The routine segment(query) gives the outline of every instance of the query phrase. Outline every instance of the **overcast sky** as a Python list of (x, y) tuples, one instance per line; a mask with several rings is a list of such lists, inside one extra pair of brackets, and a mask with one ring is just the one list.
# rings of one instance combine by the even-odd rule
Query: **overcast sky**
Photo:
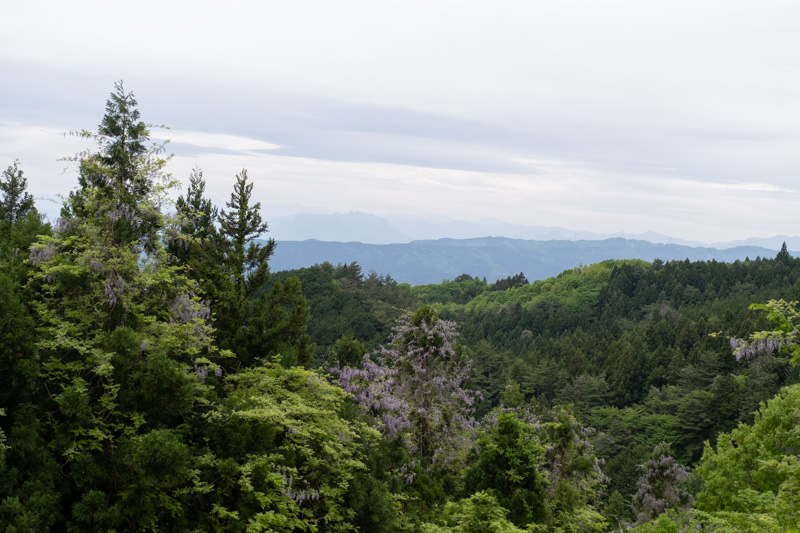
[(292, 212), (346, 212), (436, 214), (471, 220), (492, 217), (514, 223), (606, 232), (636, 233), (651, 230), (676, 237), (708, 242), (800, 232), (800, 3), (793, 1), (536, 1), (346, 1), (49, 1), (3, 1), (0, 46), (0, 167), (19, 158), (41, 210), (57, 213), (57, 195), (73, 189), (77, 177), (57, 159), (81, 149), (64, 131), (96, 128), (116, 79), (135, 94), (144, 121), (171, 126), (169, 132), (154, 130), (154, 135), (172, 138), (170, 171), (185, 181), (194, 164), (203, 169), (212, 198), (221, 205), (229, 196), (236, 173), (246, 166), (267, 219)]

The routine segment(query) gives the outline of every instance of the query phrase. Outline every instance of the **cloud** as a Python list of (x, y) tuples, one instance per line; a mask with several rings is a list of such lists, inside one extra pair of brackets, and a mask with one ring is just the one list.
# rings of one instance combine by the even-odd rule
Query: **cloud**
[(172, 143), (176, 143), (205, 148), (209, 148), (217, 150), (240, 152), (253, 152), (278, 149), (282, 147), (272, 143), (260, 140), (236, 135), (183, 130), (158, 128), (153, 131), (152, 139), (157, 140), (168, 140)]
[[(261, 200), (345, 210), (446, 213), (458, 218), (491, 216), (515, 222), (613, 231), (646, 229), (693, 238), (703, 231), (718, 241), (752, 234), (796, 232), (796, 170), (800, 164), (800, 74), (800, 37), (794, 25), (800, 6), (775, 0), (749, 4), (679, 0), (655, 4), (620, 0), (580, 4), (499, 0), (489, 8), (480, 3), (344, 1), (309, 5), (305, 2), (141, 2), (134, 11), (93, 0), (59, 2), (42, 19), (43, 0), (9, 4), (7, 18), (16, 22), (0, 35), (0, 68), (11, 82), (0, 86), (0, 117), (14, 118), (18, 132), (4, 134), (0, 155), (10, 160), (19, 156), (34, 186), (62, 191), (66, 182), (55, 159), (74, 150), (50, 130), (63, 123), (75, 129), (96, 125), (113, 80), (123, 77), (138, 98), (144, 119), (170, 124), (175, 174), (184, 178), (195, 163), (205, 168), (218, 201), (226, 201), (234, 175), (246, 165), (260, 180)], [(153, 39), (118, 39), (119, 35), (156, 35)]]

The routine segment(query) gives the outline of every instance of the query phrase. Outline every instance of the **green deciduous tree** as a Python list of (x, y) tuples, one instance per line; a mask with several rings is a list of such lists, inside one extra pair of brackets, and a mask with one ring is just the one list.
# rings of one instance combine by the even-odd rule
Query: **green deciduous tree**
[(422, 524), (420, 531), (424, 533), (522, 533), (524, 530), (517, 527), (506, 518), (507, 512), (489, 492), (480, 491), (469, 497), (456, 502), (448, 502), (443, 509), (442, 516), (435, 524)]
[(719, 435), (715, 448), (707, 444), (702, 460), (697, 468), (704, 482), (704, 489), (697, 497), (696, 506), (699, 510), (723, 515), (736, 513), (776, 518), (784, 530), (800, 528), (800, 510), (797, 505), (800, 494), (800, 434), (798, 430), (798, 414), (800, 410), (800, 384), (786, 388), (759, 410), (752, 426), (741, 425), (730, 433)]
[(363, 454), (364, 446), (377, 439), (378, 434), (359, 421), (345, 421), (338, 413), (347, 397), (342, 390), (329, 384), (319, 374), (299, 368), (286, 369), (275, 362), (263, 367), (248, 369), (226, 379), (226, 398), (218, 408), (206, 415), (210, 424), (206, 430), (209, 445), (218, 459), (202, 469), (201, 478), (207, 479), (213, 488), (203, 500), (208, 517), (204, 528), (220, 531), (240, 531), (245, 524), (248, 531), (350, 531), (356, 514), (346, 504), (349, 488), (357, 474), (364, 471)]

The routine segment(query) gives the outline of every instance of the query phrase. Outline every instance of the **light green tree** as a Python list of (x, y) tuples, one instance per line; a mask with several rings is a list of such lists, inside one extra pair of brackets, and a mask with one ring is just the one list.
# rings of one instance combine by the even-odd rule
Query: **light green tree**
[(796, 506), (800, 498), (800, 434), (797, 421), (800, 410), (800, 385), (794, 385), (783, 390), (759, 410), (752, 426), (742, 424), (730, 433), (720, 434), (715, 447), (707, 444), (701, 462), (697, 468), (704, 482), (704, 490), (697, 496), (696, 509), (731, 520), (742, 519), (743, 515), (764, 521), (775, 520), (783, 531), (800, 528), (800, 507)]

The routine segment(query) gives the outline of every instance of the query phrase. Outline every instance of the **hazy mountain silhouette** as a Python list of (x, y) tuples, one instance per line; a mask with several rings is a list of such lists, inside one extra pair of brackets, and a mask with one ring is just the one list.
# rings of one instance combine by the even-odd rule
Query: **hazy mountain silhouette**
[(557, 240), (541, 241), (491, 237), (469, 239), (447, 239), (414, 241), (409, 243), (381, 244), (369, 244), (357, 242), (325, 242), (317, 240), (295, 241), (280, 241), (270, 264), (273, 271), (301, 268), (328, 261), (334, 264), (357, 261), (365, 272), (373, 270), (381, 274), (389, 274), (398, 281), (414, 284), (438, 283), (445, 279), (452, 279), (463, 273), (486, 278), (491, 281), (521, 272), (530, 280), (547, 278), (582, 264), (592, 264), (606, 259), (681, 260), (714, 260), (728, 262), (758, 257), (773, 258), (778, 250), (753, 246), (741, 246), (724, 249), (653, 243), (642, 240), (616, 238), (601, 240), (581, 240), (577, 241)]

